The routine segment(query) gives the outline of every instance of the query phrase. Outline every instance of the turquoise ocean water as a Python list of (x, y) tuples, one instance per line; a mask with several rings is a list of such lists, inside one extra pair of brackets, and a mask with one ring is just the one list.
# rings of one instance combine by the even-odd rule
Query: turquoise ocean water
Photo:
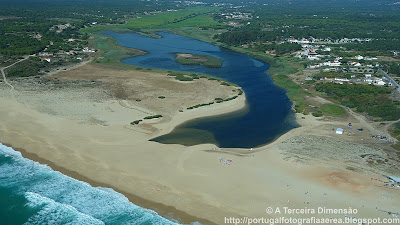
[(93, 187), (87, 183), (74, 179), (54, 170), (47, 166), (22, 157), (20, 153), (0, 143), (0, 225), (36, 224), (57, 225), (63, 224), (74, 225), (120, 224), (155, 225), (171, 225), (180, 224), (166, 219), (158, 215), (154, 211), (142, 208), (132, 203), (123, 195), (109, 188)]

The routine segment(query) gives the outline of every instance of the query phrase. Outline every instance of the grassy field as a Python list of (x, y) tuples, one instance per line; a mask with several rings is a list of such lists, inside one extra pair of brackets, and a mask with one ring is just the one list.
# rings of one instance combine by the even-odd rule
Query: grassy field
[(344, 109), (340, 106), (333, 104), (323, 104), (320, 108), (321, 112), (326, 115), (330, 115), (337, 116), (345, 115), (346, 113), (345, 109)]
[(215, 45), (219, 44), (212, 38), (215, 34), (217, 34), (221, 32), (221, 30), (215, 29), (202, 29), (198, 27), (184, 27), (180, 28), (173, 28), (169, 29), (170, 31), (179, 35), (185, 36), (199, 40), (211, 43)]
[(92, 34), (94, 38), (90, 40), (90, 45), (99, 50), (96, 58), (94, 62), (99, 63), (103, 65), (120, 67), (131, 68), (136, 69), (136, 67), (121, 63), (120, 60), (124, 58), (145, 54), (145, 52), (129, 48), (124, 47), (118, 44), (115, 39), (102, 35), (96, 34)]
[(129, 19), (126, 20), (126, 24), (118, 25), (102, 26), (90, 27), (82, 29), (81, 28), (81, 32), (92, 33), (100, 32), (105, 30), (122, 31), (139, 31), (142, 29), (166, 29), (189, 26), (201, 27), (216, 26), (220, 25), (219, 23), (213, 20), (210, 16), (206, 15), (207, 14), (218, 10), (218, 8), (201, 6), (199, 7), (191, 7), (183, 10), (166, 12), (159, 13), (150, 15), (146, 15), (139, 18)]
[(160, 25), (152, 28), (157, 29), (169, 29), (187, 27), (194, 27), (215, 28), (219, 28), (224, 27), (224, 25), (214, 20), (211, 16), (207, 15), (199, 15), (183, 20), (179, 22), (172, 23)]
[[(206, 7), (200, 6), (202, 7), (194, 7), (188, 8), (184, 10), (175, 11), (160, 13), (153, 15), (148, 15), (141, 18), (135, 19), (128, 19), (128, 24), (121, 25), (130, 28), (153, 28), (157, 26), (166, 25), (170, 25), (176, 23), (180, 23), (186, 20), (189, 20), (189, 24), (197, 25), (195, 23), (197, 20), (201, 26), (201, 22), (206, 22), (203, 17), (201, 21), (197, 19), (200, 15), (206, 14), (218, 10), (213, 7)], [(191, 21), (190, 19), (195, 19)]]
[(272, 76), (275, 82), (274, 84), (279, 87), (284, 89), (287, 90), (287, 95), (289, 98), (294, 104), (294, 108), (296, 112), (303, 112), (304, 110), (308, 105), (305, 100), (305, 96), (311, 94), (307, 92), (303, 89), (303, 88), (294, 82), (291, 78), (286, 75), (285, 75), (279, 74), (281, 75), (276, 75)]
[(218, 58), (212, 56), (206, 55), (192, 54), (188, 54), (176, 53), (175, 61), (183, 65), (200, 65), (211, 68), (218, 68), (222, 66), (222, 60)]

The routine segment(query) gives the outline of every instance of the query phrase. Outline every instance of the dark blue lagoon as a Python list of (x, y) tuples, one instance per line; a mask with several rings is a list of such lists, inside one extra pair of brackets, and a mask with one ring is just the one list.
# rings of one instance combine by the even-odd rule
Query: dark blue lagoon
[[(120, 45), (145, 51), (149, 54), (123, 59), (121, 62), (137, 66), (179, 71), (184, 71), (208, 74), (223, 79), (240, 86), (246, 94), (247, 108), (241, 111), (217, 116), (201, 118), (190, 121), (178, 126), (169, 134), (158, 137), (152, 140), (163, 143), (174, 143), (186, 145), (191, 145), (205, 143), (214, 143), (221, 147), (248, 148), (267, 144), (289, 130), (295, 128), (297, 125), (294, 119), (294, 113), (291, 108), (292, 104), (286, 95), (286, 91), (273, 85), (273, 80), (265, 73), (269, 68), (268, 64), (248, 56), (230, 51), (208, 43), (167, 32), (158, 32), (163, 38), (153, 38), (134, 33), (124, 33), (106, 32), (102, 34), (115, 38)], [(209, 55), (223, 59), (222, 68), (209, 68), (202, 66), (189, 66), (176, 63), (173, 58), (175, 52), (184, 53)]]

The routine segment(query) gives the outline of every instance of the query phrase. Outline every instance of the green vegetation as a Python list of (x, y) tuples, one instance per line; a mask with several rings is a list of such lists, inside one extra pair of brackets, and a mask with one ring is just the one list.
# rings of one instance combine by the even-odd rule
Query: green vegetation
[(207, 55), (192, 54), (180, 53), (176, 53), (175, 62), (179, 63), (183, 65), (200, 65), (211, 68), (218, 68), (222, 66), (222, 60), (216, 57), (211, 56)]
[(221, 82), (221, 85), (226, 86), (231, 86), (229, 83), (225, 82)]
[[(149, 116), (142, 118), (145, 120), (155, 119), (156, 118), (160, 118), (164, 116), (160, 115), (152, 115), (154, 116)], [(143, 121), (143, 120), (136, 120), (130, 123), (132, 125), (136, 125)]]
[(282, 88), (288, 90), (287, 95), (294, 104), (294, 108), (297, 113), (302, 113), (308, 105), (303, 98), (310, 93), (307, 92), (300, 86), (293, 81), (286, 75), (276, 75), (272, 77), (275, 81), (275, 85)]
[[(62, 24), (58, 21), (45, 19), (27, 18), (16, 18), (14, 19), (0, 20), (0, 34), (2, 34), (0, 40), (0, 54), (9, 56), (16, 55), (24, 55), (37, 53), (44, 50), (51, 52), (56, 52), (60, 50), (67, 51), (72, 50), (75, 48), (82, 48), (82, 46), (87, 44), (88, 35), (79, 32), (80, 27), (83, 25), (83, 22), (78, 21)], [(72, 41), (68, 42), (67, 39), (75, 39)]]
[[(400, 143), (395, 143), (397, 144), (392, 145), (393, 148), (399, 151), (400, 151)], [(400, 154), (398, 152), (398, 154), (400, 158)]]
[[(306, 107), (307, 108), (308, 104), (304, 99), (306, 95), (310, 95), (310, 93), (306, 91), (299, 85), (294, 82), (288, 75), (291, 74), (296, 74), (300, 73), (302, 66), (297, 60), (290, 59), (281, 57), (274, 57), (270, 55), (263, 52), (259, 52), (249, 49), (234, 47), (222, 44), (222, 46), (247, 55), (268, 63), (270, 65), (270, 69), (266, 72), (272, 75), (271, 78), (275, 80), (274, 84), (279, 87), (287, 90), (287, 95), (292, 102), (293, 102), (295, 111), (299, 113), (305, 112)], [(239, 89), (239, 96), (244, 92)]]
[[(306, 95), (312, 95), (292, 80), (302, 70), (303, 62), (289, 57), (291, 53), (300, 49), (300, 45), (284, 42), (288, 38), (298, 39), (312, 37), (320, 39), (333, 49), (333, 55), (347, 57), (343, 61), (349, 61), (352, 56), (359, 54), (366, 56), (392, 55), (391, 50), (399, 50), (400, 20), (399, 7), (395, 5), (376, 4), (371, 0), (362, 5), (340, 0), (334, 4), (299, 1), (288, 4), (284, 1), (277, 0), (277, 4), (266, 4), (257, 0), (251, 4), (244, 4), (239, 1), (229, 1), (233, 4), (228, 7), (211, 7), (212, 2), (205, 0), (205, 6), (194, 7), (171, 1), (157, 2), (116, 0), (111, 4), (106, 1), (89, 0), (85, 1), (72, 0), (68, 2), (59, 0), (15, 1), (4, 0), (0, 5), (0, 15), (15, 17), (11, 19), (0, 20), (0, 57), (3, 65), (10, 65), (18, 56), (45, 51), (59, 52), (79, 49), (89, 44), (99, 50), (95, 62), (103, 65), (142, 70), (151, 70), (121, 63), (120, 59), (146, 53), (118, 45), (114, 39), (100, 35), (99, 31), (107, 30), (122, 31), (136, 31), (147, 35), (156, 36), (154, 31), (165, 29), (235, 50), (269, 63), (271, 67), (269, 71), (277, 86), (285, 89), (297, 112), (305, 112), (310, 108), (304, 99)], [(350, 88), (344, 85), (338, 88), (316, 82), (317, 91), (323, 92), (342, 104), (383, 120), (393, 120), (399, 118), (399, 105), (391, 100), (389, 90), (379, 92), (368, 86), (361, 88)], [(43, 71), (49, 71), (49, 66), (47, 62), (32, 58), (14, 66), (7, 71), (9, 76), (31, 76)], [(190, 81), (202, 78), (221, 81), (221, 85), (233, 85), (219, 79), (203, 75), (180, 72), (171, 72), (167, 74), (181, 81)], [(223, 62), (213, 59), (205, 59), (201, 56), (196, 60), (184, 58), (176, 60), (183, 64), (216, 67)], [(318, 109), (309, 110), (314, 114), (341, 115), (343, 108), (325, 105)], [(321, 77), (340, 77), (349, 78), (352, 74), (347, 71), (342, 73), (321, 73), (314, 76), (315, 80)], [(399, 75), (399, 63), (395, 62), (380, 63), (390, 73)], [(252, 14), (248, 19), (233, 19), (226, 15), (237, 12)], [(371, 38), (371, 41), (355, 41), (351, 43), (337, 43), (341, 38)], [(59, 65), (74, 59), (61, 59), (50, 64)], [(306, 87), (312, 88), (315, 81), (306, 81)], [(58, 33), (58, 25), (70, 24)], [(274, 56), (265, 54), (265, 50), (277, 54)], [(236, 25), (226, 25), (233, 21)], [(368, 72), (363, 69), (357, 72)], [(221, 102), (226, 100), (220, 99), (216, 102)], [(244, 92), (239, 90), (239, 96)], [(50, 6), (43, 9), (43, 5)], [(212, 63), (206, 65), (204, 61)]]
[(212, 43), (213, 44), (217, 44), (215, 40), (214, 41), (213, 36), (220, 33), (222, 31), (219, 29), (210, 29), (200, 28), (196, 26), (194, 27), (184, 27), (174, 28), (168, 29), (172, 32), (183, 36), (187, 36), (196, 39), (206, 42)]
[[(207, 75), (195, 73), (182, 72), (178, 71), (167, 71), (170, 72), (166, 75), (171, 76), (180, 81), (192, 81), (195, 79), (205, 78), (209, 80), (215, 80), (221, 82), (221, 85), (232, 86), (238, 86), (232, 83), (229, 83), (219, 78), (214, 77)], [(223, 83), (225, 84), (222, 84)]]
[(154, 116), (149, 116), (142, 118), (146, 120), (152, 119), (164, 117), (161, 115), (152, 115)]
[(193, 106), (186, 108), (189, 110), (196, 108), (203, 107), (201, 106), (206, 106), (214, 104), (214, 102), (211, 102), (209, 103), (200, 104)]
[[(400, 23), (396, 22), (400, 20), (399, 7), (389, 4), (383, 4), (379, 5), (372, 1), (364, 2), (363, 6), (354, 2), (350, 3), (343, 0), (336, 1), (335, 4), (327, 5), (320, 1), (307, 1), (286, 2), (277, 0), (274, 4), (262, 4), (263, 2), (257, 1), (242, 8), (240, 12), (251, 12), (252, 16), (251, 24), (246, 21), (239, 21), (240, 26), (235, 26), (228, 29), (219, 35), (215, 35), (215, 39), (228, 45), (247, 45), (259, 51), (264, 51), (276, 44), (278, 46), (278, 42), (286, 39), (293, 38), (298, 39), (311, 37), (324, 40), (327, 43), (338, 44), (337, 40), (344, 38), (371, 38), (376, 40), (348, 44), (346, 43), (340, 43), (348, 50), (352, 50), (366, 52), (378, 52), (387, 54), (392, 50), (399, 50)], [(231, 20), (220, 15), (215, 18), (223, 23)], [(235, 11), (226, 9), (225, 12)]]
[(165, 99), (165, 96), (158, 96), (159, 99)]
[(158, 30), (165, 29), (188, 26), (202, 27), (218, 27), (220, 24), (213, 20), (208, 14), (216, 11), (216, 8), (210, 7), (202, 6), (200, 7), (190, 7), (183, 10), (182, 9), (175, 11), (164, 12), (160, 12), (144, 15), (140, 15), (135, 18), (132, 18), (124, 20), (126, 23), (121, 25), (113, 26), (103, 26), (89, 27), (81, 30), (82, 32), (93, 33), (102, 31), (106, 30), (123, 31), (139, 31), (145, 29), (154, 29)]
[(340, 102), (341, 104), (351, 108), (356, 108), (357, 112), (365, 112), (371, 116), (380, 118), (383, 120), (395, 120), (400, 119), (400, 110), (398, 106), (389, 98), (389, 94), (391, 94), (391, 89), (376, 86), (372, 85), (340, 84), (330, 83), (317, 83), (315, 87), (317, 91), (326, 93), (327, 95)]
[(112, 66), (135, 68), (136, 67), (121, 63), (120, 59), (145, 54), (145, 52), (138, 50), (124, 47), (118, 44), (115, 39), (108, 37), (102, 35), (94, 34), (94, 39), (90, 41), (90, 44), (99, 50), (99, 56), (97, 57), (95, 62)]
[(33, 1), (17, 0), (2, 0), (0, 3), (0, 15), (13, 17), (36, 18), (47, 17), (59, 21), (71, 20), (78, 21), (97, 22), (97, 24), (119, 24), (126, 18), (131, 18), (141, 14), (146, 11), (153, 11), (179, 8), (179, 4), (175, 2), (165, 1), (161, 5), (157, 2), (145, 1), (135, 1), (117, 0), (109, 1), (87, 0), (83, 1), (79, 0), (72, 0), (68, 1), (60, 0), (37, 0)]
[[(181, 21), (167, 24), (154, 27), (156, 29), (170, 29), (186, 27), (198, 27), (202, 29), (220, 29), (225, 27), (225, 25), (214, 20), (211, 16), (207, 15), (198, 15), (193, 17), (192, 17), (182, 20)], [(212, 9), (215, 10), (215, 9), (216, 8)]]
[(130, 123), (132, 125), (136, 125), (143, 121), (144, 120), (136, 120)]
[(387, 62), (389, 63), (384, 63), (385, 68), (389, 73), (390, 74), (395, 74), (400, 75), (400, 63), (396, 62)]
[(216, 103), (221, 103), (227, 101), (233, 100), (237, 98), (239, 96), (236, 95), (234, 96), (226, 99), (218, 100), (217, 99)]
[(398, 122), (394, 123), (391, 127), (391, 132), (393, 136), (399, 136), (400, 134), (400, 122)]
[(273, 44), (262, 44), (258, 46), (254, 47), (262, 51), (270, 51), (274, 52), (278, 55), (282, 55), (288, 53), (290, 53), (301, 50), (301, 45), (300, 45), (296, 43), (285, 43), (287, 42), (280, 44), (271, 43)]
[(312, 115), (315, 117), (319, 117), (323, 116), (323, 112), (319, 111), (321, 110), (317, 110), (313, 112), (312, 111)]
[(357, 51), (365, 53), (365, 55), (369, 56), (373, 56), (382, 55), (382, 52), (388, 52), (388, 55), (393, 55), (389, 53), (389, 52), (394, 49), (398, 49), (400, 45), (400, 40), (371, 40), (373, 41), (358, 43), (350, 43), (342, 45), (348, 50), (350, 50)]
[(219, 98), (215, 98), (215, 102), (211, 102), (202, 104), (200, 104), (193, 106), (187, 108), (187, 110), (191, 110), (192, 109), (201, 107), (211, 105), (215, 103), (220, 103), (236, 99), (238, 96), (239, 95), (234, 95), (236, 96), (233, 96), (229, 98), (225, 99)]
[(174, 76), (176, 80), (183, 81), (193, 81), (193, 79), (200, 79), (196, 76), (194, 76), (194, 77), (190, 75), (185, 74), (181, 72), (172, 72), (167, 75), (169, 76)]
[(15, 65), (8, 70), (6, 71), (8, 76), (13, 77), (25, 77), (34, 76), (38, 75), (41, 69), (44, 69), (49, 67), (50, 66), (48, 62), (46, 61), (41, 61), (39, 58), (35, 57), (30, 57), (30, 58), (19, 63)]
[(346, 113), (345, 109), (337, 105), (333, 104), (324, 104), (320, 107), (320, 111), (324, 114), (327, 115), (339, 116), (347, 114)]
[(349, 79), (352, 77), (350, 76), (355, 74), (347, 73), (331, 72), (320, 72), (316, 74), (313, 77), (313, 79), (318, 80), (321, 78), (325, 77), (328, 78), (345, 78)]
[[(127, 28), (131, 29), (132, 28), (136, 29), (141, 28), (150, 28), (159, 26), (164, 25), (168, 25), (180, 23), (188, 19), (192, 19), (200, 15), (215, 11), (215, 8), (209, 7), (191, 7), (193, 8), (188, 8), (184, 10), (173, 11), (154, 14), (155, 15), (147, 15), (140, 18), (134, 19), (128, 19), (128, 24), (122, 25), (121, 28)], [(169, 27), (161, 27), (160, 28), (164, 29)], [(194, 22), (201, 20), (195, 19)]]
[[(397, 123), (392, 124), (390, 128), (391, 135), (398, 140), (399, 140), (400, 136), (400, 122), (395, 122)], [(400, 151), (400, 142), (395, 143), (397, 144), (392, 145), (393, 148)], [(399, 152), (399, 156), (400, 158), (400, 154)]]

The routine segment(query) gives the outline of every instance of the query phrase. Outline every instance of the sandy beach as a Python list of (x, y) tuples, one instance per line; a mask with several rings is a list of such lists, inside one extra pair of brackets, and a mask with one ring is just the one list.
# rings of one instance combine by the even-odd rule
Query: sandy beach
[[(390, 136), (378, 124), (366, 122), (363, 118), (350, 113), (340, 118), (316, 118), (310, 115), (296, 115), (300, 127), (285, 134), (272, 143), (256, 149), (219, 149), (216, 145), (208, 144), (192, 146), (168, 145), (147, 141), (152, 138), (170, 132), (175, 126), (194, 118), (220, 114), (247, 109), (244, 94), (234, 100), (190, 110), (183, 110), (190, 106), (209, 102), (217, 98), (226, 98), (234, 96), (238, 87), (223, 86), (217, 81), (202, 79), (189, 82), (181, 82), (160, 73), (106, 68), (93, 63), (50, 75), (45, 78), (31, 78), (9, 81), (13, 86), (15, 99), (11, 97), (9, 87), (0, 82), (0, 141), (22, 152), (25, 157), (48, 164), (54, 169), (93, 185), (111, 187), (127, 196), (134, 204), (155, 210), (167, 218), (171, 215), (184, 223), (198, 221), (208, 224), (228, 224), (225, 219), (231, 217), (269, 218), (281, 216), (306, 217), (311, 215), (267, 214), (267, 207), (313, 208), (322, 207), (337, 209), (350, 208), (357, 209), (356, 218), (392, 218), (387, 212), (399, 212), (398, 204), (400, 197), (399, 188), (384, 187), (381, 174), (399, 176), (399, 160), (385, 150), (391, 144), (369, 137), (377, 134)], [(133, 121), (156, 113), (164, 116), (160, 119), (153, 119), (138, 125), (129, 125)], [(354, 129), (345, 131), (343, 135), (335, 134), (331, 127), (347, 127), (347, 122), (352, 122)], [(331, 215), (319, 214), (313, 216), (324, 218), (344, 218), (345, 215)], [(362, 133), (355, 130), (362, 127), (366, 129)]]

